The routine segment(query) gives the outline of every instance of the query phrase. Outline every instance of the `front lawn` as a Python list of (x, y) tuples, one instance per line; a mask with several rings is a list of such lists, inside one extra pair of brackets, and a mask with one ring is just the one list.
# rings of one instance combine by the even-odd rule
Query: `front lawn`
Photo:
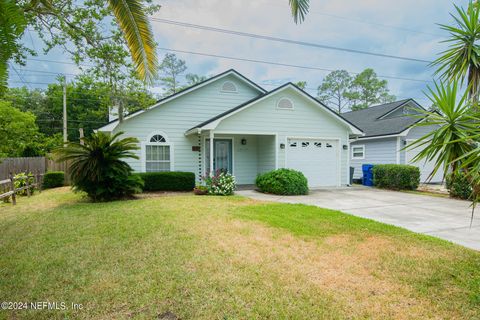
[(433, 238), (412, 233), (402, 229), (332, 211), (309, 206), (265, 203), (238, 197), (199, 197), (188, 195), (172, 195), (108, 203), (89, 203), (66, 187), (43, 192), (30, 198), (20, 198), (17, 206), (0, 203), (0, 301), (30, 302), (35, 301), (65, 302), (68, 308), (74, 303), (84, 306), (81, 310), (36, 310), (0, 311), (0, 318), (12, 319), (93, 318), (99, 319), (160, 318), (168, 312), (182, 319), (312, 319), (374, 318), (417, 319), (424, 318), (467, 319), (480, 317), (480, 253)]

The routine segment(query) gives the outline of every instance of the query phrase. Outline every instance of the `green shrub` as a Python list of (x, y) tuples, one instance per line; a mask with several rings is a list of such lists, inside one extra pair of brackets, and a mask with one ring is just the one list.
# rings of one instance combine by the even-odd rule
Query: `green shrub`
[(49, 171), (44, 174), (43, 183), (42, 185), (44, 189), (53, 188), (64, 186), (64, 172), (62, 171)]
[(195, 186), (195, 174), (190, 172), (148, 172), (146, 173), (138, 173), (134, 174), (142, 179), (144, 183), (143, 190), (146, 191), (192, 191)]
[(223, 195), (227, 196), (233, 194), (236, 187), (235, 177), (227, 172), (219, 170), (212, 176), (207, 175), (202, 178), (205, 182), (207, 188), (208, 194), (217, 195)]
[(471, 199), (472, 195), (472, 190), (471, 186), (466, 177), (464, 173), (459, 172), (454, 174), (448, 175), (446, 181), (446, 186), (449, 191), (451, 197), (463, 199), (467, 200)]
[(73, 188), (77, 190), (86, 192), (89, 198), (94, 201), (108, 201), (130, 197), (135, 193), (140, 192), (144, 182), (137, 176), (132, 175), (132, 168), (122, 159), (129, 158), (139, 159), (133, 151), (139, 149), (138, 144), (138, 139), (129, 137), (121, 139), (119, 137), (123, 132), (112, 135), (102, 132), (97, 132), (88, 137), (84, 138), (84, 145), (74, 142), (70, 142), (66, 147), (62, 147), (55, 150), (56, 161), (69, 161), (69, 172)]
[(301, 172), (290, 169), (279, 169), (258, 175), (256, 179), (256, 185), (262, 192), (275, 194), (282, 195), (303, 195), (308, 194), (308, 182), (306, 177)]
[[(27, 180), (28, 178), (28, 183), (31, 185), (35, 183), (35, 180), (31, 173), (27, 174), (29, 175), (28, 177), (26, 173), (19, 173), (14, 176), (14, 185), (15, 189), (25, 187), (27, 186)], [(25, 196), (28, 194), (27, 189), (27, 188), (26, 188), (16, 194), (23, 196)], [(30, 195), (34, 193), (35, 188), (36, 187), (32, 186), (28, 188), (30, 191)]]
[(374, 186), (381, 188), (391, 189), (396, 190), (414, 190), (418, 188), (420, 181), (420, 171), (418, 167), (409, 165), (388, 164), (384, 165), (374, 165), (373, 170), (374, 182)]

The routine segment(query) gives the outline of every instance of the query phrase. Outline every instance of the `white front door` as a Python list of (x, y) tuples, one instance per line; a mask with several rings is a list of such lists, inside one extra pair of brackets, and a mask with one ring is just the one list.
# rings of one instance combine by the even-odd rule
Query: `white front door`
[(286, 149), (286, 167), (292, 169), (302, 172), (308, 180), (309, 186), (310, 187), (340, 186), (339, 170), (340, 166), (339, 161), (339, 144), (337, 140), (319, 139), (288, 139)]

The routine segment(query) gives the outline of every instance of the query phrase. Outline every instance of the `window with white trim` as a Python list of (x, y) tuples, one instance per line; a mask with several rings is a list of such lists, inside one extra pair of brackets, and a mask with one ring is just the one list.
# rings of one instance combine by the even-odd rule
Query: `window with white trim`
[(221, 92), (235, 93), (237, 92), (237, 88), (235, 84), (234, 83), (230, 81), (227, 81), (223, 83), (221, 88)]
[(145, 168), (146, 172), (152, 172), (171, 171), (171, 147), (164, 136), (159, 134), (154, 134), (148, 141), (145, 145)]
[(294, 104), (293, 104), (292, 100), (291, 100), (287, 98), (281, 98), (277, 103), (277, 108), (280, 109), (291, 110), (294, 108)]
[(360, 145), (356, 146), (352, 146), (352, 159), (355, 160), (363, 160), (365, 157), (365, 146), (363, 145)]

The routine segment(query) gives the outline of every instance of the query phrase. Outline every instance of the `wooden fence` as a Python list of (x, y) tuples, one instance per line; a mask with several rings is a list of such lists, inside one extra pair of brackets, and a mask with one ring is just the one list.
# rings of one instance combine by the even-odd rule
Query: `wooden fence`
[[(20, 177), (16, 177), (11, 173), (8, 179), (0, 180), (0, 199), (7, 199), (11, 197), (12, 203), (14, 205), (16, 205), (16, 197), (19, 192), (25, 191), (27, 196), (30, 197), (34, 187), (36, 188), (41, 192), (44, 174), (37, 173), (35, 174), (29, 174), (25, 176)], [(26, 182), (21, 186), (15, 187), (15, 182), (24, 180)], [(34, 181), (29, 181), (32, 179)]]
[(67, 164), (64, 162), (57, 162), (47, 157), (18, 157), (16, 158), (4, 158), (0, 159), (0, 180), (10, 179), (10, 172), (14, 175), (18, 173), (36, 173), (43, 174), (48, 171), (65, 171), (65, 184), (67, 185), (70, 183)]

